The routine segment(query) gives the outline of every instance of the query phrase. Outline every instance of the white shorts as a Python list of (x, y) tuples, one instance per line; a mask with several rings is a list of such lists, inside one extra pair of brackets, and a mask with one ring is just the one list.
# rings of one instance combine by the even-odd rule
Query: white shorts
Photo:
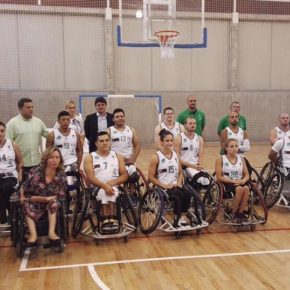
[(114, 190), (114, 194), (112, 195), (107, 195), (104, 189), (100, 188), (97, 195), (97, 200), (101, 201), (102, 204), (108, 204), (106, 203), (111, 202), (115, 203), (116, 201), (116, 199), (119, 193), (119, 189), (118, 188), (114, 186), (113, 188)]

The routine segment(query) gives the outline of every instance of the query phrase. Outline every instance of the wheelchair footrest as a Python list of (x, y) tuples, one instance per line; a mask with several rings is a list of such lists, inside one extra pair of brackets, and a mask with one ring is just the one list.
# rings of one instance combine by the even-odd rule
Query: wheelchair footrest
[(114, 238), (121, 238), (127, 236), (136, 230), (136, 227), (127, 223), (124, 223), (120, 228), (119, 232), (118, 233), (106, 234), (102, 234), (98, 231), (97, 230), (93, 230), (90, 226), (83, 230), (82, 233), (83, 234), (91, 237), (97, 240), (111, 239)]
[(209, 223), (205, 221), (201, 221), (203, 222), (200, 224), (189, 225), (189, 224), (185, 226), (174, 227), (172, 223), (171, 223), (164, 217), (162, 217), (162, 222), (163, 222), (161, 226), (157, 228), (158, 230), (166, 232), (179, 232), (192, 231), (208, 227), (209, 225)]

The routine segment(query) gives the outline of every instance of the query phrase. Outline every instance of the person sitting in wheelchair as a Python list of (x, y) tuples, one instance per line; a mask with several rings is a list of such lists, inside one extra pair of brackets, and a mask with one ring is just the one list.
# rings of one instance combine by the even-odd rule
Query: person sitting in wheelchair
[(163, 129), (159, 132), (161, 149), (154, 154), (150, 161), (148, 176), (150, 182), (159, 187), (165, 190), (169, 197), (169, 201), (174, 201), (174, 207), (173, 211), (175, 216), (174, 219), (173, 226), (177, 228), (182, 226), (186, 226), (189, 224), (189, 220), (187, 219), (186, 214), (190, 206), (191, 197), (190, 193), (182, 189), (183, 181), (183, 175), (182, 170), (181, 163), (177, 155), (173, 150), (173, 134), (165, 129)]
[(270, 152), (269, 153), (268, 157), (278, 168), (279, 166), (279, 171), (283, 174), (284, 174), (286, 180), (290, 180), (290, 136), (286, 136), (286, 137), (277, 140), (272, 147)]
[(195, 133), (196, 125), (196, 120), (191, 117), (187, 117), (185, 125), (185, 132), (182, 132), (175, 137), (174, 144), (174, 149), (181, 161), (182, 166), (185, 170), (186, 175), (190, 182), (194, 187), (199, 186), (207, 186), (210, 184), (210, 180), (205, 176), (204, 177), (202, 173), (204, 169), (203, 166), (204, 149), (203, 147), (204, 143), (203, 138)]
[(56, 243), (60, 242), (60, 238), (56, 233), (57, 211), (59, 207), (58, 199), (65, 198), (67, 185), (66, 184), (66, 176), (63, 167), (63, 159), (60, 150), (55, 147), (50, 147), (44, 151), (41, 161), (39, 166), (30, 170), (28, 177), (22, 185), (20, 189), (20, 199), (23, 204), (25, 219), (29, 232), (29, 236), (27, 239), (27, 247), (32, 247), (37, 245), (37, 234), (35, 222), (36, 222), (48, 211), (48, 224), (49, 222), (48, 238), (51, 243)]
[(70, 213), (69, 207), (70, 207), (71, 196), (70, 191), (73, 191), (75, 183), (74, 177), (79, 173), (83, 175), (80, 168), (82, 160), (83, 154), (83, 148), (82, 150), (80, 135), (74, 130), (70, 128), (70, 114), (66, 111), (61, 111), (58, 115), (58, 120), (59, 128), (54, 129), (47, 137), (46, 144), (46, 148), (53, 146), (58, 147), (62, 155), (64, 162), (65, 171), (67, 175), (68, 190), (67, 195), (67, 209)]
[(128, 175), (125, 166), (124, 159), (118, 154), (110, 149), (111, 146), (110, 137), (107, 132), (103, 131), (98, 133), (96, 143), (97, 150), (89, 154), (84, 161), (84, 169), (89, 183), (93, 186), (99, 188), (97, 195), (97, 200), (101, 203), (100, 216), (102, 223), (101, 229), (103, 233), (115, 233), (119, 231), (119, 224), (117, 219), (116, 204), (116, 200), (119, 193), (118, 185), (122, 184), (127, 181)]
[(245, 214), (247, 208), (250, 191), (249, 187), (247, 183), (250, 177), (248, 171), (244, 158), (238, 154), (239, 146), (237, 139), (227, 139), (225, 142), (225, 150), (226, 154), (219, 157), (216, 161), (215, 165), (215, 169), (217, 181), (223, 183), (225, 190), (225, 194), (233, 194), (234, 198), (232, 208), (233, 223), (247, 222), (247, 218)]

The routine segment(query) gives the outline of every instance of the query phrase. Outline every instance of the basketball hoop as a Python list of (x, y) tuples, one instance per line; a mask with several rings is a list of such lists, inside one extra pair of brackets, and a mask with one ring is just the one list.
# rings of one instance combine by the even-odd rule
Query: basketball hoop
[(160, 45), (161, 53), (161, 58), (164, 59), (174, 58), (174, 54), (173, 49), (177, 39), (179, 35), (179, 32), (174, 30), (161, 30), (163, 31), (159, 31), (155, 32), (154, 36), (156, 36)]

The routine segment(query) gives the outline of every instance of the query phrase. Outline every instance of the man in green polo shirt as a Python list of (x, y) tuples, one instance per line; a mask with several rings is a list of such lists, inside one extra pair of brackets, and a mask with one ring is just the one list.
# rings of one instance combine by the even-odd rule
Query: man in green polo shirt
[(191, 95), (187, 97), (187, 102), (188, 108), (179, 114), (177, 120), (180, 123), (184, 125), (185, 124), (188, 117), (194, 118), (196, 121), (196, 128), (195, 132), (201, 137), (205, 126), (205, 115), (202, 111), (197, 109), (196, 105), (197, 101), (196, 97), (192, 95)]
[(25, 176), (31, 168), (36, 166), (40, 164), (41, 156), (40, 152), (41, 142), (41, 137), (45, 137), (49, 134), (45, 125), (40, 119), (33, 116), (33, 104), (31, 99), (27, 98), (21, 98), (18, 102), (19, 115), (16, 116), (8, 121), (7, 125), (7, 136), (17, 144), (20, 148), (24, 163), (24, 168), (23, 172)]
[[(237, 101), (233, 101), (235, 102), (232, 102), (229, 109), (230, 109), (230, 112), (234, 112), (238, 113), (239, 120), (238, 127), (242, 128), (244, 130), (248, 129), (247, 128), (247, 122), (245, 117), (240, 114), (239, 115), (240, 109), (240, 103)], [(223, 130), (224, 129), (230, 125), (229, 120), (229, 115), (227, 114), (220, 120), (217, 131), (218, 135), (220, 136), (220, 135)]]

